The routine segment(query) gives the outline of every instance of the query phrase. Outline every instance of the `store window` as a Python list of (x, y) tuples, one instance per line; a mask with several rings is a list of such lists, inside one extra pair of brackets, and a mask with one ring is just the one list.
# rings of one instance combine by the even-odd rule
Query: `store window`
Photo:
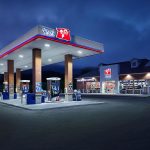
[(87, 93), (99, 93), (100, 91), (100, 82), (86, 82), (86, 89)]
[(122, 80), (124, 81), (120, 81), (120, 93), (123, 94), (148, 94), (149, 92), (148, 80)]

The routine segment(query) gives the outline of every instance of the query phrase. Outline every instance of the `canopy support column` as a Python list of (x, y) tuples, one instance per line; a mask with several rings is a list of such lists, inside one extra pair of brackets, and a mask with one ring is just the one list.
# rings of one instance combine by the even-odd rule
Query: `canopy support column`
[(7, 60), (7, 64), (8, 74), (8, 86), (9, 98), (12, 99), (14, 98), (14, 60)]
[(73, 88), (73, 68), (72, 59), (72, 55), (68, 54), (66, 55), (65, 56), (65, 99), (68, 100), (72, 100)]

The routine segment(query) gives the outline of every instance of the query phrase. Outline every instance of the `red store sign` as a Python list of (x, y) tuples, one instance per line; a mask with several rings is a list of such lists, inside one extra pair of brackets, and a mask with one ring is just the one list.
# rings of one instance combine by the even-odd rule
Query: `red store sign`
[(106, 69), (104, 70), (104, 74), (106, 78), (111, 78), (111, 74), (112, 74), (111, 68)]
[(57, 34), (56, 33), (56, 38), (63, 39), (61, 40), (71, 41), (70, 30), (65, 28), (56, 28)]

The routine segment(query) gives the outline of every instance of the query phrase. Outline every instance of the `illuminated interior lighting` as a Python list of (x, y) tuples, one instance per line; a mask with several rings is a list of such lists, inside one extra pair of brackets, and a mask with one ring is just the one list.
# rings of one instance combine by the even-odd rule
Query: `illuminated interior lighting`
[(1, 63), (0, 66), (3, 66), (5, 64)]

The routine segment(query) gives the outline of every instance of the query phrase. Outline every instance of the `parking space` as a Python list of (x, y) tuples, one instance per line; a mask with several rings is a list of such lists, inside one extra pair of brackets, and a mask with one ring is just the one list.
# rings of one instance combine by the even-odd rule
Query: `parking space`
[(48, 149), (57, 150), (100, 150), (142, 150), (150, 150), (150, 126), (149, 128), (150, 120), (150, 103), (147, 97), (146, 99), (142, 98), (137, 99), (133, 98), (120, 99), (94, 98), (86, 98), (86, 100), (95, 101), (102, 101), (106, 104), (101, 104), (91, 105), (72, 107), (68, 107), (60, 109), (50, 109), (39, 111), (32, 111), (14, 107), (0, 103), (0, 149), (5, 150), (19, 149), (24, 150), (50, 150)]

